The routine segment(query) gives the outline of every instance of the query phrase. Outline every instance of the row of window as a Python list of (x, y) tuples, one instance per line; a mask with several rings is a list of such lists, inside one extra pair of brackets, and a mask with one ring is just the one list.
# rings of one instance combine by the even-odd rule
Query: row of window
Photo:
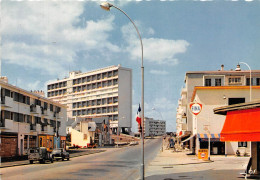
[[(108, 120), (111, 121), (117, 121), (118, 119), (118, 115), (116, 114), (114, 115), (108, 115)], [(85, 114), (79, 113), (77, 112), (79, 111), (73, 111), (73, 116), (80, 116)], [(93, 114), (88, 114), (91, 115)], [(87, 113), (86, 115), (88, 115)]]
[(82, 83), (94, 81), (108, 78), (117, 76), (118, 74), (118, 70), (113, 70), (115, 71), (111, 71), (93, 75), (85, 77), (79, 78), (73, 80), (73, 85), (77, 84), (81, 84)]
[(48, 97), (56, 96), (61, 95), (65, 95), (67, 93), (67, 89), (62, 89), (64, 90), (60, 90), (49, 92), (48, 93)]
[[(104, 82), (94, 83), (86, 85), (78, 86), (77, 87), (73, 87), (73, 93), (85, 91), (97, 89), (106, 87), (115, 86), (118, 84), (118, 80), (116, 79), (107, 81)], [(64, 95), (67, 93), (67, 90), (65, 89), (61, 90), (60, 90), (49, 92), (48, 93), (48, 97), (50, 97)]]
[[(43, 118), (35, 116), (33, 117), (33, 116), (20, 113), (12, 112), (4, 110), (5, 111), (1, 111), (1, 122), (5, 122), (3, 120), (7, 119), (12, 120), (16, 122), (22, 122), (32, 124), (30, 125), (40, 124), (44, 126), (50, 125), (52, 127), (56, 127), (56, 121), (54, 120)], [(57, 121), (58, 127), (60, 127), (60, 121)]]
[[(75, 79), (73, 79), (73, 85), (79, 84), (87, 82), (95, 81), (97, 80), (104, 79), (117, 76), (118, 74), (118, 70), (113, 70), (115, 71), (111, 71), (98, 74), (88, 76)], [(48, 85), (48, 90), (56, 89), (58, 88), (62, 88), (67, 86), (67, 81), (63, 81), (65, 82), (61, 82)]]
[(79, 92), (83, 91), (96, 89), (101, 88), (112, 86), (114, 86), (118, 84), (118, 80), (116, 79), (113, 80), (105, 81), (101, 83), (102, 82), (97, 83), (93, 83), (91, 84), (85, 85), (74, 87), (73, 88), (73, 92), (76, 93), (74, 92)]
[(47, 110), (49, 105), (50, 108), (50, 111), (56, 110), (56, 112), (60, 112), (60, 107), (56, 106), (52, 105), (54, 104), (49, 104), (46, 102), (41, 102), (41, 100), (37, 99), (30, 98), (29, 96), (26, 96), (20, 93), (15, 92), (11, 91), (8, 89), (2, 88), (1, 91), (1, 101), (3, 105), (5, 102), (5, 98), (6, 96), (12, 98), (13, 98), (14, 101), (26, 104), (27, 105), (36, 106), (36, 105), (40, 106), (45, 110)]
[(74, 110), (72, 115), (75, 116), (87, 115), (100, 114), (109, 113), (118, 112), (118, 106), (112, 106), (114, 107), (110, 107), (96, 108), (92, 108), (80, 110)]
[(60, 88), (65, 87), (67, 87), (67, 81), (65, 81), (63, 82), (56, 83), (54, 84), (48, 85), (48, 90)]
[[(233, 78), (228, 78), (228, 81), (229, 85), (242, 85), (241, 77), (231, 77)], [(256, 83), (254, 83), (254, 79), (252, 78), (251, 78), (251, 85), (255, 85), (260, 86), (260, 78), (256, 78)], [(208, 78), (206, 79), (205, 80), (205, 86), (212, 86), (212, 79)], [(221, 78), (215, 78), (215, 86), (221, 86)], [(250, 78), (246, 78), (246, 86), (249, 86), (250, 84)]]
[[(221, 86), (221, 78), (216, 78), (215, 81), (215, 86)], [(212, 86), (211, 79), (205, 79), (205, 86)]]
[(74, 108), (78, 108), (92, 106), (104, 105), (108, 104), (117, 103), (118, 101), (118, 97), (112, 97), (114, 98), (110, 97), (112, 98), (95, 99), (97, 100), (84, 101), (75, 103), (73, 103), (72, 107)]

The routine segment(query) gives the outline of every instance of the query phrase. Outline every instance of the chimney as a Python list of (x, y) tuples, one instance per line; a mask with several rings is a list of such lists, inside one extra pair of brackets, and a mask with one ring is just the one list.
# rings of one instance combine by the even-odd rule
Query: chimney
[(5, 76), (0, 76), (0, 80), (6, 83), (8, 83), (8, 78)]
[(221, 67), (221, 71), (224, 71), (224, 65), (222, 63)]
[(35, 90), (32, 92), (43, 97), (45, 97), (44, 91), (40, 90), (42, 91), (36, 90)]
[(238, 64), (236, 69), (234, 70), (237, 71), (241, 71), (240, 65)]

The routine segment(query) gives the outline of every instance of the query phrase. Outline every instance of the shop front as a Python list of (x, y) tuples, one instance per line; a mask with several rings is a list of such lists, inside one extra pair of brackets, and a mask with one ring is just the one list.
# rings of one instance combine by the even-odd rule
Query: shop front
[(257, 170), (258, 175), (260, 172), (260, 101), (255, 101), (255, 102), (236, 104), (238, 105), (232, 105), (223, 107), (215, 108), (214, 111), (215, 114), (226, 115), (225, 123), (220, 134), (220, 140), (223, 142), (228, 141), (247, 142), (251, 142), (251, 151), (252, 163), (251, 170)]
[(66, 136), (62, 136), (60, 137), (61, 141), (61, 148), (67, 149), (66, 148)]
[(208, 149), (209, 145), (209, 140), (210, 142), (210, 154), (217, 155), (224, 155), (225, 153), (225, 143), (220, 141), (220, 134), (198, 134), (198, 137), (200, 145), (200, 149)]

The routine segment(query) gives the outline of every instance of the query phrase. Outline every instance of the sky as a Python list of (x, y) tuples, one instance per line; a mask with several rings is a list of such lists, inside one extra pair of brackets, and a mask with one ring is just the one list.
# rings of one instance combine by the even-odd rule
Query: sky
[[(125, 11), (128, 15), (134, 21), (140, 32), (144, 48), (144, 76), (145, 82), (144, 86), (145, 116), (160, 119), (166, 120), (167, 131), (176, 131), (176, 111), (181, 90), (184, 86), (184, 79), (186, 71), (218, 70), (223, 63), (227, 70), (236, 68), (237, 63), (243, 61), (250, 65), (251, 69), (260, 69), (259, 59), (260, 55), (260, 1), (154, 1), (112, 1), (111, 3)], [(132, 131), (137, 131), (135, 119), (138, 105), (141, 101), (141, 51), (140, 42), (134, 27), (126, 16), (115, 8), (108, 12), (103, 10), (99, 7), (100, 1), (13, 1), (1, 0), (1, 74), (8, 77), (9, 83), (27, 90), (47, 90), (46, 84), (51, 81), (68, 76), (70, 71), (79, 70), (85, 72), (113, 65), (119, 65), (133, 69), (133, 113), (133, 124)], [(247, 69), (246, 65), (241, 65), (241, 69)]]

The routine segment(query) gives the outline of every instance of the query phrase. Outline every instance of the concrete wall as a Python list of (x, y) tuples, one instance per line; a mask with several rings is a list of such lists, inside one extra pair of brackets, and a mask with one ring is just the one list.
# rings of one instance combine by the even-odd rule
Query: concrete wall
[(126, 127), (131, 128), (132, 126), (132, 71), (131, 69), (119, 68), (118, 71), (118, 112), (119, 110), (118, 115), (119, 127)]
[(81, 147), (87, 146), (87, 143), (90, 143), (89, 136), (88, 137), (85, 141), (84, 138), (84, 133), (78, 131), (73, 129), (71, 129), (71, 143), (72, 147), (74, 145), (83, 146)]
[[(191, 101), (192, 94), (195, 86), (203, 86), (203, 75), (201, 74), (187, 74), (186, 80), (187, 96), (187, 105), (188, 103), (188, 106)], [(187, 131), (192, 131), (193, 127), (192, 114), (188, 109), (187, 111)]]

